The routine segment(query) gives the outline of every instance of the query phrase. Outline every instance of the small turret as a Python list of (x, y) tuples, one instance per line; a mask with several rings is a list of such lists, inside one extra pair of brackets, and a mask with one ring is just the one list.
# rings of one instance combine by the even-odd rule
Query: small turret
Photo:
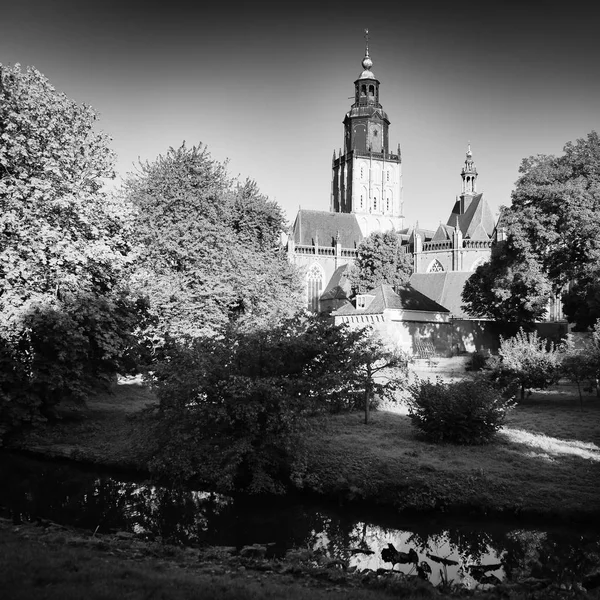
[(475, 164), (473, 160), (470, 143), (468, 143), (468, 149), (466, 155), (465, 166), (461, 169), (462, 185), (462, 194), (476, 194), (476, 180), (478, 175)]

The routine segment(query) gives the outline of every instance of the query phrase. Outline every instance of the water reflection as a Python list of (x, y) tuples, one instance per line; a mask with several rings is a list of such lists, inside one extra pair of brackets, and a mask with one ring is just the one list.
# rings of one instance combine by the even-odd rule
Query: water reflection
[(459, 583), (466, 587), (494, 584), (502, 580), (516, 581), (529, 577), (546, 578), (567, 583), (579, 582), (600, 563), (600, 534), (555, 530), (541, 531), (497, 525), (450, 522), (437, 523), (428, 518), (400, 523), (398, 516), (382, 517), (312, 505), (260, 506), (239, 503), (220, 495), (193, 490), (158, 487), (146, 481), (95, 473), (66, 464), (27, 459), (9, 454), (0, 454), (0, 504), (16, 522), (43, 518), (101, 533), (124, 530), (155, 540), (180, 544), (244, 546), (250, 544), (268, 544), (276, 556), (291, 548), (308, 548), (359, 570), (393, 570), (430, 580), (435, 585), (445, 581)]

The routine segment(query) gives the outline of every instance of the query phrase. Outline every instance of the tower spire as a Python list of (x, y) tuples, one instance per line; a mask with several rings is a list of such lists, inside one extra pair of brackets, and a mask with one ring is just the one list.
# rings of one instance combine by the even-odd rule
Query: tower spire
[(365, 29), (365, 55), (361, 63), (363, 70), (358, 79), (375, 79), (374, 75), (371, 71), (372, 65), (373, 67), (373, 62), (369, 54), (369, 36), (368, 29)]
[(476, 194), (476, 188), (477, 170), (473, 158), (470, 141), (469, 141), (466, 155), (465, 166), (461, 169), (462, 185), (462, 194)]

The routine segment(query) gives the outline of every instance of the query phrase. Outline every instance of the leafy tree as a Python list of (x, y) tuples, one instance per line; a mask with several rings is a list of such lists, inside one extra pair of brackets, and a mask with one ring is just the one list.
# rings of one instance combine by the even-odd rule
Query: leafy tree
[(530, 246), (521, 229), (516, 225), (508, 236), (507, 240), (496, 244), (493, 248), (490, 260), (477, 268), (474, 273), (467, 281), (462, 291), (463, 307), (468, 313), (475, 316), (492, 319), (515, 326), (527, 326), (543, 317), (552, 292), (550, 282), (542, 270)]
[(129, 254), (128, 209), (101, 190), (104, 180), (113, 176), (113, 157), (106, 134), (95, 132), (96, 113), (91, 107), (78, 104), (56, 91), (42, 74), (34, 68), (0, 66), (0, 339), (2, 366), (0, 380), (0, 416), (13, 424), (36, 413), (37, 407), (53, 405), (64, 395), (82, 400), (94, 385), (109, 378), (119, 367), (121, 354), (131, 344), (130, 333), (138, 309), (118, 283)]
[[(156, 447), (150, 464), (157, 473), (186, 480), (196, 477), (225, 491), (242, 490), (253, 493), (282, 491), (302, 464), (302, 450), (298, 433), (306, 424), (308, 417), (325, 412), (336, 412), (364, 407), (367, 412), (375, 394), (389, 393), (406, 376), (406, 364), (394, 357), (366, 330), (351, 331), (347, 326), (333, 326), (324, 318), (301, 314), (262, 330), (242, 331), (235, 327), (229, 328), (223, 337), (197, 337), (186, 341), (168, 340), (163, 349), (162, 359), (155, 364), (152, 376), (160, 401), (160, 413), (152, 434)], [(383, 369), (399, 365), (398, 371), (384, 374)]]
[(412, 258), (410, 254), (402, 252), (401, 239), (399, 235), (392, 231), (386, 232), (375, 232), (363, 240), (358, 247), (356, 260), (349, 272), (348, 276), (354, 292), (361, 293), (371, 290), (383, 283), (395, 286), (407, 282), (412, 272)]
[(170, 336), (185, 338), (215, 335), (234, 322), (241, 327), (259, 327), (262, 323), (292, 314), (300, 305), (300, 289), (296, 274), (279, 245), (279, 235), (284, 223), (280, 208), (260, 194), (255, 183), (250, 181), (236, 187), (227, 175), (226, 166), (212, 159), (207, 149), (201, 146), (188, 148), (184, 144), (177, 149), (170, 148), (165, 155), (140, 165), (138, 172), (130, 175), (123, 192), (135, 208), (134, 222), (135, 240), (139, 253), (131, 281), (136, 293), (148, 298), (156, 321), (152, 334), (158, 341)]
[(363, 397), (364, 417), (365, 424), (369, 424), (370, 407), (376, 397), (380, 398), (393, 397), (394, 392), (406, 384), (408, 377), (408, 356), (398, 349), (389, 347), (381, 337), (374, 331), (365, 328), (354, 331), (350, 334), (353, 338), (352, 347), (348, 349), (350, 358), (348, 365), (349, 373), (353, 374), (353, 384)]
[(501, 359), (500, 369), (519, 384), (521, 391), (521, 401), (525, 396), (525, 390), (532, 389), (543, 389), (557, 380), (560, 373), (560, 364), (561, 360), (560, 349), (553, 343), (540, 338), (536, 332), (526, 332), (522, 329), (513, 337), (505, 339), (501, 337), (499, 352)]
[[(513, 206), (504, 209), (500, 223), (508, 232), (508, 247), (493, 254), (488, 265), (483, 267), (469, 282), (464, 300), (476, 316), (486, 312), (485, 305), (487, 300), (491, 301), (494, 313), (503, 293), (526, 308), (525, 314), (508, 306), (507, 314), (517, 317), (522, 323), (539, 317), (541, 305), (550, 285), (553, 293), (560, 297), (569, 285), (575, 284), (567, 296), (566, 316), (583, 329), (600, 316), (595, 298), (596, 274), (600, 267), (600, 232), (596, 224), (600, 215), (600, 137), (593, 130), (586, 138), (567, 143), (562, 156), (544, 155), (533, 156), (523, 160), (519, 169), (519, 177), (511, 196)], [(524, 252), (510, 252), (510, 244), (519, 246)], [(494, 285), (493, 276), (497, 273), (502, 277), (498, 285)], [(496, 290), (490, 297), (490, 284)]]
[(580, 403), (583, 407), (582, 386), (583, 383), (595, 379), (600, 365), (598, 359), (598, 355), (597, 350), (593, 343), (583, 344), (582, 347), (577, 348), (572, 335), (569, 335), (562, 349), (561, 362), (561, 371), (566, 377), (577, 385)]

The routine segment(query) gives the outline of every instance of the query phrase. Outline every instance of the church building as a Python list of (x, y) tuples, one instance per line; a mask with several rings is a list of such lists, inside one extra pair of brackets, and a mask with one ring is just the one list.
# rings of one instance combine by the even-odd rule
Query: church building
[(460, 295), (465, 282), (477, 266), (489, 258), (495, 223), (492, 213), (482, 194), (477, 192), (477, 171), (469, 144), (464, 166), (461, 172), (462, 189), (451, 210), (449, 218), (434, 231), (413, 227), (405, 229), (403, 211), (402, 162), (399, 143), (395, 152), (390, 152), (390, 121), (381, 104), (380, 83), (371, 70), (373, 66), (367, 42), (365, 54), (361, 64), (363, 70), (354, 83), (354, 101), (343, 120), (344, 132), (343, 147), (338, 154), (333, 153), (331, 194), (329, 211), (299, 210), (288, 237), (288, 257), (305, 272), (306, 305), (309, 310), (333, 312), (339, 310), (351, 311), (351, 291), (345, 272), (357, 255), (357, 249), (362, 240), (373, 232), (396, 231), (403, 240), (402, 251), (412, 255), (414, 272), (408, 284), (420, 295), (429, 298), (439, 311), (446, 309), (452, 317), (466, 317), (460, 306)]

